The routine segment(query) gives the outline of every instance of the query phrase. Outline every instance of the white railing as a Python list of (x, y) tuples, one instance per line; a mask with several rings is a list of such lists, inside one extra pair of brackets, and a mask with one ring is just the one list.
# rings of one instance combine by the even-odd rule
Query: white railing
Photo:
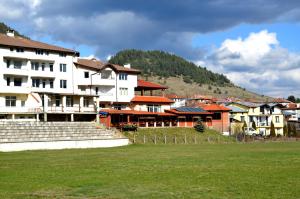
[(42, 109), (38, 107), (24, 107), (14, 106), (16, 107), (1, 106), (0, 108), (0, 112), (5, 113), (37, 113), (42, 112)]

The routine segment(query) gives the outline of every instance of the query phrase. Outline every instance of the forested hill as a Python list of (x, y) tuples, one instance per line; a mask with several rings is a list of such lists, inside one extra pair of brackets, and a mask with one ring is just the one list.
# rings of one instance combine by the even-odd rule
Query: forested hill
[[(7, 30), (12, 28), (10, 28), (10, 27), (5, 24), (1, 22), (0, 23), (0, 33), (5, 34), (6, 34)], [(29, 38), (21, 34), (17, 31), (15, 29), (15, 35), (29, 39)]]
[(132, 50), (124, 50), (119, 52), (108, 61), (111, 63), (122, 65), (130, 63), (132, 67), (141, 70), (143, 75), (158, 76), (167, 78), (170, 77), (175, 77), (182, 76), (184, 81), (187, 83), (212, 84), (218, 86), (232, 85), (229, 79), (225, 76), (221, 74), (214, 73), (200, 66), (198, 66), (191, 62), (189, 62), (182, 58), (178, 56), (161, 51), (146, 51), (136, 50), (130, 49)]

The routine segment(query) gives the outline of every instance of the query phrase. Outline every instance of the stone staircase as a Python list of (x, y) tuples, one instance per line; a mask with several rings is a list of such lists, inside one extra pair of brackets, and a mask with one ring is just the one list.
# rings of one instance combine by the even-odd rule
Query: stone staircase
[[(24, 122), (19, 122), (15, 121), (13, 122), (0, 122), (0, 151), (16, 151), (12, 149), (17, 146), (22, 146), (27, 145), (23, 150), (40, 149), (51, 149), (74, 148), (96, 148), (95, 143), (99, 143), (98, 144), (100, 148), (99, 141), (100, 140), (102, 144), (104, 140), (109, 141), (120, 139), (124, 139), (117, 136), (113, 130), (106, 129), (102, 127), (96, 129), (95, 123), (89, 122)], [(20, 148), (17, 147), (17, 150), (22, 150), (22, 147)], [(109, 147), (109, 144), (105, 143), (105, 146)], [(7, 146), (13, 146), (11, 150)], [(45, 146), (49, 145), (49, 147)]]

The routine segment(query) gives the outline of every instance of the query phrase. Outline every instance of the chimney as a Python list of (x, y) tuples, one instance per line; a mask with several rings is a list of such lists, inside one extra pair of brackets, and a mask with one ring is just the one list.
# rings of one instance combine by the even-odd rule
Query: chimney
[(131, 64), (129, 63), (127, 64), (125, 64), (124, 67), (127, 68), (131, 68)]
[(14, 37), (15, 35), (15, 33), (13, 29), (9, 29), (6, 31), (6, 35), (10, 37)]

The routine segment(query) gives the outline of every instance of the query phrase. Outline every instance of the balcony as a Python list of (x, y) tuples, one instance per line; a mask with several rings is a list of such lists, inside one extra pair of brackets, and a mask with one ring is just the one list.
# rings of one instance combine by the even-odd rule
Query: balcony
[(3, 70), (3, 74), (5, 75), (20, 76), (27, 76), (29, 75), (29, 71), (26, 69), (9, 68), (4, 68)]
[(52, 113), (85, 113), (83, 112), (92, 113), (96, 113), (96, 110), (94, 106), (92, 105), (91, 105), (87, 107), (81, 107), (78, 105), (74, 105), (73, 107), (61, 106), (49, 106), (47, 112)]
[(3, 86), (1, 89), (1, 93), (10, 93), (25, 94), (29, 94), (31, 92), (30, 89), (30, 88), (22, 86)]
[(11, 107), (3, 106), (5, 107), (0, 107), (1, 113), (39, 113), (43, 111), (40, 108), (36, 107)]
[(31, 77), (37, 77), (48, 78), (52, 78), (54, 79), (56, 77), (54, 73), (55, 72), (41, 71), (31, 70), (30, 73)]

